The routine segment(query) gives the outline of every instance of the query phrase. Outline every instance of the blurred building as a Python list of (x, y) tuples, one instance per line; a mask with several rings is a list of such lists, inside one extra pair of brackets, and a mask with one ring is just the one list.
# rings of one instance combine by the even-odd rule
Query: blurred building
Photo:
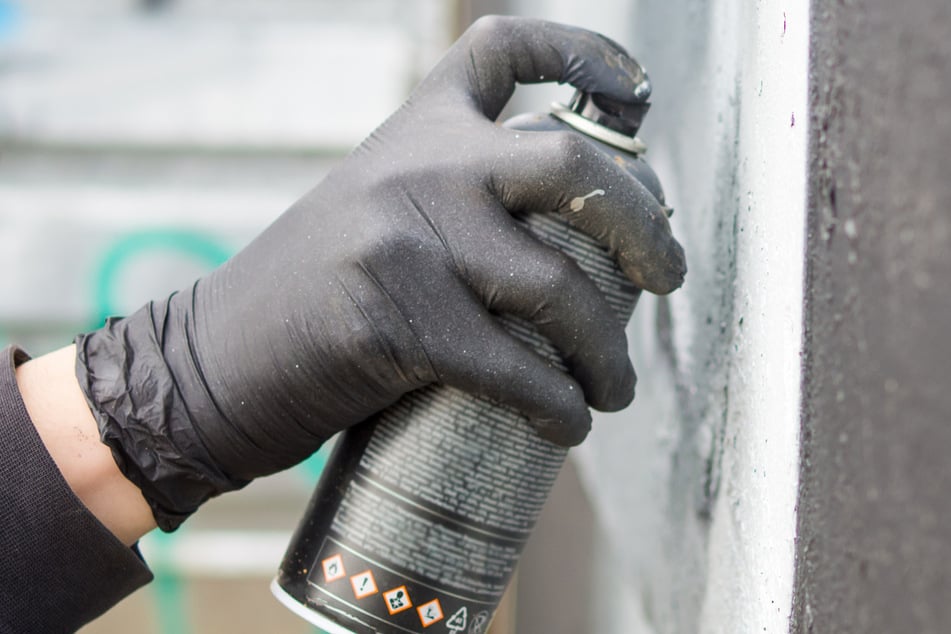
[[(398, 106), (454, 38), (457, 20), (453, 4), (437, 0), (253, 1), (184, 0), (167, 2), (31, 0), (27, 2), (0, 1), (0, 264), (6, 272), (0, 279), (0, 345), (16, 342), (36, 356), (67, 344), (77, 332), (98, 326), (106, 316), (126, 314), (151, 298), (167, 295), (223, 262), (322, 178), (332, 166)], [(151, 634), (233, 632), (302, 632), (314, 630), (273, 600), (266, 588), (305, 504), (321, 462), (320, 456), (295, 470), (255, 483), (244, 491), (213, 502), (174, 535), (152, 534), (141, 545), (157, 579), (84, 632), (90, 634), (133, 631)]]

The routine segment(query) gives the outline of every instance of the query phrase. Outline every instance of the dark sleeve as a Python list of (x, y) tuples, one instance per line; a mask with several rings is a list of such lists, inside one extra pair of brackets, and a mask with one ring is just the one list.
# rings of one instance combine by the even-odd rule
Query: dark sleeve
[(152, 575), (136, 551), (125, 546), (89, 512), (68, 486), (38, 435), (28, 415), (15, 382), (14, 367), (28, 358), (21, 350), (8, 348), (0, 352), (0, 631), (4, 634), (73, 632), (104, 612), (121, 599), (151, 580)]

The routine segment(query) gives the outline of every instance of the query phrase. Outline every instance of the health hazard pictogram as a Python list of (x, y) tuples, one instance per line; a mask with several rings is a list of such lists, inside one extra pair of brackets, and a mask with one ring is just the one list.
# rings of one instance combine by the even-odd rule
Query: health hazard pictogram
[(346, 574), (343, 563), (342, 556), (338, 554), (331, 557), (324, 559), (321, 563), (323, 570), (325, 579), (328, 583), (344, 577)]
[(438, 599), (434, 599), (416, 608), (423, 627), (427, 627), (443, 619), (444, 615), (440, 603)]
[(350, 581), (356, 598), (361, 599), (379, 592), (372, 573), (369, 569), (350, 577)]
[(446, 623), (446, 627), (455, 634), (465, 629), (467, 625), (467, 609), (464, 605), (454, 613)]
[(391, 615), (399, 613), (412, 607), (412, 603), (405, 585), (392, 589), (383, 593), (383, 597), (385, 601), (387, 609)]

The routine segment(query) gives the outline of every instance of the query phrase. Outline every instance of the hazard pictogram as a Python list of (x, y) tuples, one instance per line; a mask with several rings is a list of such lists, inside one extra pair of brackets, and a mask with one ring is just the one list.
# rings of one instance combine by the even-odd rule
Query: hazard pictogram
[(488, 627), (490, 614), (486, 611), (481, 611), (475, 615), (468, 631), (468, 634), (485, 634)]
[(325, 579), (328, 583), (344, 577), (346, 574), (343, 563), (342, 556), (338, 554), (331, 557), (324, 559), (321, 563), (323, 570)]
[(459, 632), (465, 629), (467, 625), (467, 609), (464, 605), (452, 615), (445, 625), (453, 633)]
[(438, 598), (421, 605), (417, 609), (418, 614), (423, 627), (427, 627), (443, 619), (444, 615)]
[(350, 581), (356, 598), (361, 599), (379, 592), (372, 573), (369, 569), (350, 577)]
[(386, 606), (390, 614), (393, 615), (413, 607), (405, 585), (383, 592), (383, 597), (386, 603)]

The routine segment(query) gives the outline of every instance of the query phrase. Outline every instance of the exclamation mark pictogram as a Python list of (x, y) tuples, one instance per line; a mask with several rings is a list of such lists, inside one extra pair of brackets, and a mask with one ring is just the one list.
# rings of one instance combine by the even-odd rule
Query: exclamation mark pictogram
[(362, 599), (377, 593), (378, 589), (371, 570), (366, 571), (353, 575), (350, 579), (354, 594), (357, 599)]

